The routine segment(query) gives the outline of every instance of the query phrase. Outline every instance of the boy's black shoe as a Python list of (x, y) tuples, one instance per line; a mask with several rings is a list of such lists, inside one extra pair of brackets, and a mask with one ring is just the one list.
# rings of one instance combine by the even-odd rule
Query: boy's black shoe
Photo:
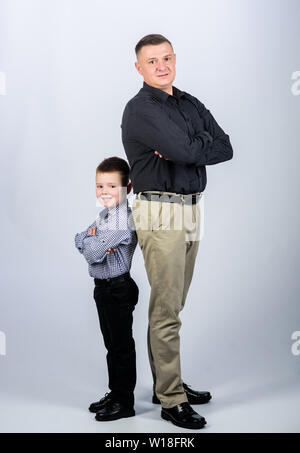
[[(187, 396), (189, 404), (204, 404), (209, 402), (212, 397), (209, 391), (198, 391), (194, 390), (187, 385), (188, 384), (183, 383), (183, 387)], [(154, 390), (152, 401), (155, 404), (160, 404), (160, 400), (158, 399), (156, 394)]]
[(174, 425), (185, 428), (192, 429), (199, 429), (204, 427), (206, 423), (205, 418), (193, 410), (189, 403), (185, 402), (168, 409), (162, 407), (161, 413), (161, 417), (166, 420), (171, 421)]
[(120, 403), (115, 401), (109, 401), (101, 410), (96, 413), (95, 419), (98, 421), (106, 421), (117, 420), (117, 419), (130, 417), (135, 415), (135, 411), (134, 411), (133, 407), (127, 407)]
[(105, 406), (108, 402), (112, 400), (112, 392), (108, 392), (104, 394), (106, 395), (98, 401), (90, 404), (89, 409), (89, 411), (95, 413), (97, 412)]

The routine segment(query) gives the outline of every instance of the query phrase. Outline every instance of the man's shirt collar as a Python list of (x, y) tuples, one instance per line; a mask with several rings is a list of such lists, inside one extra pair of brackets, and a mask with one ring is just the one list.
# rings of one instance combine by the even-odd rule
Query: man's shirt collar
[[(162, 102), (166, 102), (169, 97), (170, 95), (164, 91), (149, 85), (144, 81), (142, 90), (148, 92), (158, 99), (162, 101)], [(173, 91), (173, 97), (181, 98), (185, 93), (177, 88), (173, 85), (172, 87)]]

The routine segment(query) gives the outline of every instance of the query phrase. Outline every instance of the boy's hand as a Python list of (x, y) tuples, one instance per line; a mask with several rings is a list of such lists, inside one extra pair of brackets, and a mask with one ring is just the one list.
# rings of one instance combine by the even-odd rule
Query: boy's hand
[[(164, 157), (156, 150), (154, 152), (157, 156), (158, 154), (160, 158)], [(163, 158), (166, 160), (171, 160), (168, 158)]]
[(113, 251), (114, 253), (116, 250), (116, 248), (109, 248), (106, 253), (109, 254)]
[(88, 234), (92, 235), (96, 235), (96, 227), (97, 226), (93, 227), (88, 231)]

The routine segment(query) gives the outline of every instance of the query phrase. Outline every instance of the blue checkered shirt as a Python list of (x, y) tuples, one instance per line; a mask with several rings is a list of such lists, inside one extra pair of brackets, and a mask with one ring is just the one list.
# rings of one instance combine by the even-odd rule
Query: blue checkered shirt
[[(75, 235), (75, 246), (84, 257), (88, 263), (88, 267), (89, 275), (94, 278), (103, 279), (115, 277), (130, 271), (133, 256), (137, 243), (137, 236), (133, 222), (131, 209), (128, 205), (127, 199), (122, 203), (117, 205), (110, 209), (104, 208), (99, 214), (96, 220), (84, 231)], [(96, 235), (91, 235), (87, 232), (96, 225)], [(112, 251), (108, 254), (106, 253), (109, 248), (116, 248), (116, 252)]]

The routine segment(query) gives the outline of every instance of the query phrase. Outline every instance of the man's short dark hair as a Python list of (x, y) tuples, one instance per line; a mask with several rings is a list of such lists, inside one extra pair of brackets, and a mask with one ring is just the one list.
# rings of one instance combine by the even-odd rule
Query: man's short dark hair
[(123, 159), (116, 156), (115, 156), (104, 159), (100, 164), (99, 164), (96, 170), (96, 174), (98, 173), (102, 173), (115, 172), (113, 171), (119, 172), (121, 176), (122, 186), (125, 187), (128, 185), (129, 180), (130, 168), (126, 160)]
[(173, 47), (170, 41), (162, 35), (160, 34), (149, 34), (140, 39), (138, 43), (136, 44), (135, 49), (136, 56), (138, 56), (138, 54), (142, 47), (148, 45), (158, 45), (162, 43), (167, 42), (169, 43), (173, 51)]

